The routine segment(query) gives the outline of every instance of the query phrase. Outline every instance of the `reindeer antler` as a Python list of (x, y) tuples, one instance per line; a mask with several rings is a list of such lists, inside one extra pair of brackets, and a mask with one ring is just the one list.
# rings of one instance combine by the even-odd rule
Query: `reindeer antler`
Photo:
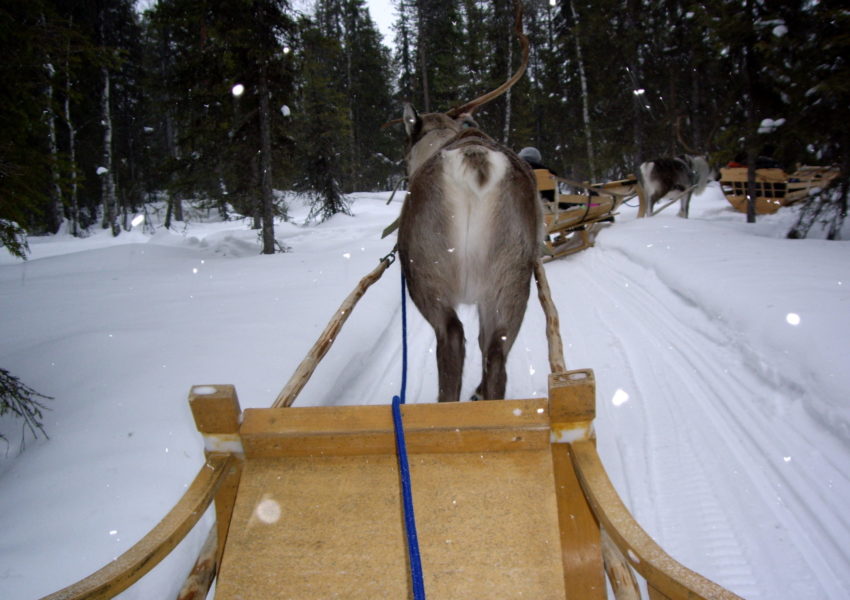
[(523, 6), (521, 0), (514, 0), (515, 14), (515, 25), (514, 29), (517, 36), (522, 50), (522, 62), (516, 73), (513, 75), (499, 87), (461, 106), (453, 108), (446, 112), (447, 115), (454, 118), (464, 113), (472, 114), (477, 108), (487, 103), (508, 91), (523, 75), (527, 67), (529, 52), (529, 43), (527, 38), (523, 31), (522, 21), (523, 13)]
[(682, 147), (685, 151), (692, 155), (696, 155), (700, 153), (691, 148), (684, 140), (682, 136), (681, 127), (681, 122), (684, 117), (680, 115), (676, 117), (675, 128), (675, 132), (677, 140)]

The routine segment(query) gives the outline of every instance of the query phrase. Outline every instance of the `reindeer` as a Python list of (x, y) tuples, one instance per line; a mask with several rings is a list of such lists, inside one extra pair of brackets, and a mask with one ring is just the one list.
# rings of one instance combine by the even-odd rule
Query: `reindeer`
[(476, 304), (479, 318), (478, 344), (482, 354), (482, 378), (473, 398), (503, 399), (506, 386), (506, 360), (517, 335), (525, 313), (534, 263), (538, 259), (543, 233), (541, 208), (532, 171), (516, 154), (481, 131), (473, 119), (475, 109), (507, 90), (522, 76), (527, 62), (528, 44), (521, 32), (521, 6), (517, 10), (517, 32), (524, 50), (524, 61), (518, 72), (497, 89), (465, 105), (443, 113), (418, 114), (411, 104), (404, 105), (403, 120), (408, 142), (406, 157), (409, 180), (408, 194), (400, 217), (398, 237), (399, 255), (412, 300), (436, 333), (440, 402), (459, 400), (465, 352), (464, 330), (455, 310), (461, 304)]
[(670, 199), (669, 203), (660, 209), (659, 212), (677, 200), (682, 200), (678, 216), (688, 218), (690, 200), (693, 193), (701, 193), (705, 188), (709, 180), (715, 177), (704, 156), (682, 155), (674, 158), (658, 158), (651, 161), (642, 163), (639, 168), (642, 186), (648, 198), (648, 215), (654, 214), (655, 204), (661, 199), (666, 197)]

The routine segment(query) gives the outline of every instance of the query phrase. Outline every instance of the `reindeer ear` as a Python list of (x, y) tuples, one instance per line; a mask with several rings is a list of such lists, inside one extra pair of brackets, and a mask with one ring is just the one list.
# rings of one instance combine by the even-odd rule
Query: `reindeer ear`
[(415, 108), (410, 103), (404, 102), (403, 119), (405, 130), (409, 138), (413, 138), (420, 128), (421, 126), (421, 120)]

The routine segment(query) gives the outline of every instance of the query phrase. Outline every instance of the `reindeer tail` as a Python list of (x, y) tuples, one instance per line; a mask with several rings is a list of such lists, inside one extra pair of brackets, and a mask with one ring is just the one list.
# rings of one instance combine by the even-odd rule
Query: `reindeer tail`
[(694, 193), (698, 195), (702, 193), (706, 187), (709, 181), (714, 179), (714, 173), (704, 156), (696, 156), (691, 159), (692, 168), (694, 175)]

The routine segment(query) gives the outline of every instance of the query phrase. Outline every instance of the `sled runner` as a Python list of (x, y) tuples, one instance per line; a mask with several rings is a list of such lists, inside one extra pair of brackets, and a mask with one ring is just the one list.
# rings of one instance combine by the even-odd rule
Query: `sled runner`
[[(556, 176), (546, 169), (534, 169), (538, 189), (544, 202), (544, 218), (547, 234), (546, 246), (550, 254), (549, 260), (577, 252), (593, 246), (595, 236), (603, 224), (613, 222), (618, 209), (623, 202), (636, 196), (640, 196), (643, 207), (643, 197), (637, 179), (633, 178), (599, 184), (586, 184)], [(585, 193), (560, 193), (558, 186), (559, 182), (585, 191)]]
[[(838, 169), (830, 167), (803, 166), (790, 175), (778, 168), (757, 169), (755, 173), (756, 214), (772, 214), (784, 207), (807, 197), (812, 189), (826, 187), (838, 174)], [(747, 213), (747, 203), (748, 169), (745, 167), (721, 168), (721, 186), (728, 201), (739, 212)]]
[[(290, 407), (361, 296), (392, 262), (386, 257), (350, 294), (270, 409), (240, 409), (235, 389), (228, 385), (193, 386), (188, 400), (206, 450), (206, 461), (183, 497), (158, 525), (126, 553), (89, 577), (46, 598), (51, 599), (111, 598), (142, 577), (176, 546), (213, 502), (217, 522), (179, 599), (204, 598), (214, 577), (218, 600), (285, 598), (307, 599), (411, 598), (399, 489), (399, 471), (390, 405)], [(557, 318), (541, 261), (535, 267), (539, 297), (546, 315), (550, 370), (547, 398), (402, 406), (425, 586), (429, 599), (468, 598), (605, 599), (606, 577), (617, 599), (640, 598), (635, 571), (645, 579), (650, 600), (738, 597), (675, 561), (656, 544), (628, 512), (606, 474), (594, 443), (595, 383), (592, 370), (566, 370)]]

